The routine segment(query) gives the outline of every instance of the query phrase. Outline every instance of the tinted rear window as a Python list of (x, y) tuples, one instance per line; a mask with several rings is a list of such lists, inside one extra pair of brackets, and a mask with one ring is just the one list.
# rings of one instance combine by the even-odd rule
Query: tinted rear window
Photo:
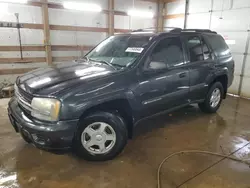
[(231, 54), (229, 48), (225, 42), (225, 41), (222, 36), (218, 35), (204, 35), (204, 37), (209, 43), (211, 45), (212, 49), (214, 52), (216, 56), (222, 56), (229, 55)]

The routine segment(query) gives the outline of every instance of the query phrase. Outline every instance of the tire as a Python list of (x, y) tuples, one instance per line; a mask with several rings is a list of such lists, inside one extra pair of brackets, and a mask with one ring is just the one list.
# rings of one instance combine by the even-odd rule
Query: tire
[[(115, 113), (107, 112), (98, 112), (94, 113), (79, 121), (78, 129), (75, 135), (75, 138), (73, 142), (73, 148), (77, 155), (86, 160), (91, 161), (103, 161), (110, 160), (117, 156), (117, 155), (121, 153), (127, 143), (128, 137), (127, 129), (125, 122), (121, 116)], [(103, 132), (101, 131), (101, 127), (105, 127)], [(115, 139), (111, 141), (108, 138)], [(97, 145), (91, 145), (95, 142)], [(104, 141), (104, 147), (102, 146)]]
[[(210, 87), (204, 102), (198, 104), (200, 109), (204, 112), (207, 113), (216, 113), (219, 108), (221, 104), (224, 93), (224, 89), (221, 83), (219, 82), (215, 82), (215, 83), (210, 86), (212, 87)], [(216, 102), (217, 103), (213, 103), (211, 97), (212, 99), (213, 92), (218, 92), (219, 90), (220, 96)]]

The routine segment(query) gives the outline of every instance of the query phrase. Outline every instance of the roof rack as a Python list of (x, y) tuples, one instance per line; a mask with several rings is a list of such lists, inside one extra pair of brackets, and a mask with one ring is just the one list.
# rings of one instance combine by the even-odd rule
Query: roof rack
[[(210, 29), (184, 29), (176, 27), (163, 27), (164, 30), (165, 28), (165, 32), (177, 33), (182, 32), (192, 32), (207, 33), (213, 33), (217, 34), (217, 32), (209, 30)], [(151, 28), (147, 28), (134, 30), (131, 32), (141, 32), (156, 31), (157, 28), (155, 27), (149, 27)]]
[(202, 32), (209, 33), (213, 33), (217, 34), (217, 32), (209, 30), (210, 29), (183, 29), (182, 32)]
[(156, 31), (158, 29), (167, 29), (171, 32), (172, 31), (179, 31), (179, 32), (183, 29), (176, 27), (166, 27), (160, 28), (154, 27), (150, 27), (148, 28), (140, 29), (132, 30), (132, 32), (143, 32), (152, 31)]

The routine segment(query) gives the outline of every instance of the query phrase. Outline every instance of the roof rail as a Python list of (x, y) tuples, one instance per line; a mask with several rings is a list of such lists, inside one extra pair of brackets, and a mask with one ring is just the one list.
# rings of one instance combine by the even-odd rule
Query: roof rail
[(156, 31), (158, 29), (164, 29), (162, 30), (167, 29), (171, 32), (174, 31), (179, 31), (179, 32), (183, 29), (176, 27), (162, 27), (164, 28), (157, 27), (159, 28), (155, 27), (148, 27), (150, 28), (146, 28), (140, 29), (132, 30), (132, 32), (141, 32), (146, 31), (144, 32), (149, 31)]
[[(183, 32), (192, 32), (207, 33), (212, 33), (217, 34), (217, 32), (209, 30), (210, 29), (184, 29), (176, 27), (164, 27), (160, 29), (164, 29), (166, 33), (167, 32), (172, 32), (170, 33), (178, 32), (176, 33)], [(147, 28), (141, 29), (132, 30), (132, 32), (140, 32), (155, 31), (157, 30), (157, 27), (151, 27)]]
[(182, 32), (202, 32), (209, 33), (213, 33), (217, 34), (217, 32), (209, 30), (210, 29), (183, 29)]

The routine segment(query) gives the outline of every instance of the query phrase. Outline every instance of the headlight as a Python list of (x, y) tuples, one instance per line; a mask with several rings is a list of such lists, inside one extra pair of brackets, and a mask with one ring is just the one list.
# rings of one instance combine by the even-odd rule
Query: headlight
[(31, 103), (32, 110), (31, 115), (36, 118), (43, 120), (52, 121), (57, 121), (58, 119), (60, 109), (61, 105), (61, 103), (59, 100), (50, 98), (33, 98), (32, 102)]

